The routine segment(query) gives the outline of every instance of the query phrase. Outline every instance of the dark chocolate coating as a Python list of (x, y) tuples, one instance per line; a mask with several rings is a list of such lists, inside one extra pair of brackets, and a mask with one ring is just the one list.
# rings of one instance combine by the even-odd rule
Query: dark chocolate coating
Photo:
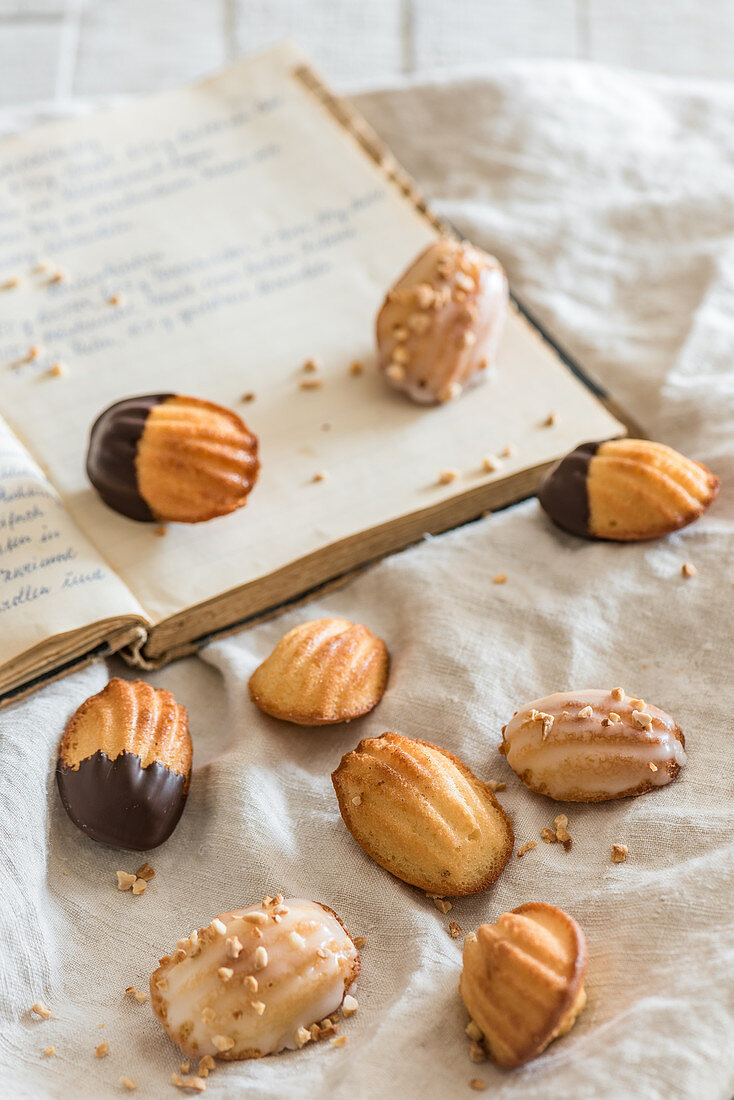
[(167, 393), (132, 397), (113, 404), (102, 413), (92, 426), (86, 462), (87, 475), (104, 502), (119, 513), (138, 521), (153, 522), (156, 518), (139, 492), (135, 462), (138, 444), (143, 433), (150, 410), (174, 395)]
[(601, 444), (597, 442), (582, 444), (567, 455), (548, 472), (541, 483), (537, 494), (539, 502), (548, 515), (558, 526), (571, 533), (584, 537), (590, 537), (589, 519), (590, 515), (588, 489), (588, 474), (591, 461)]
[(125, 751), (111, 761), (104, 752), (98, 751), (80, 763), (76, 771), (59, 760), (57, 768), (57, 782), (63, 804), (72, 821), (93, 840), (123, 849), (143, 851), (157, 847), (171, 835), (183, 811), (187, 792), (186, 776), (175, 773), (159, 762), (154, 762), (144, 769), (137, 755)]

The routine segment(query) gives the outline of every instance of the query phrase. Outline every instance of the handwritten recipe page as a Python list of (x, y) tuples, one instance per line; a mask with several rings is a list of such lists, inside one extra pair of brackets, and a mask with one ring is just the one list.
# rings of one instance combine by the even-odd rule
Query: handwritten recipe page
[[(496, 379), (461, 401), (426, 411), (388, 390), (373, 368), (374, 319), (386, 289), (436, 232), (298, 78), (299, 52), (287, 47), (235, 65), (210, 81), (91, 117), (38, 130), (0, 144), (0, 281), (18, 282), (0, 297), (0, 412), (50, 477), (68, 512), (107, 565), (98, 599), (114, 571), (123, 583), (108, 590), (124, 611), (135, 606), (153, 623), (276, 569), (339, 539), (422, 507), (457, 489), (436, 484), (440, 468), (457, 467), (472, 484), (493, 476), (481, 470), (481, 456), (522, 440), (507, 469), (540, 463), (583, 440), (613, 434), (616, 423), (514, 312), (502, 348)], [(109, 510), (85, 481), (84, 460), (90, 425), (102, 409), (124, 396), (154, 392), (193, 394), (236, 408), (260, 439), (262, 472), (245, 510), (192, 528), (171, 524), (166, 538)], [(302, 363), (317, 359), (322, 387), (302, 390)], [(535, 430), (553, 407), (567, 410), (553, 432)], [(366, 364), (362, 375), (349, 372), (354, 359)]]

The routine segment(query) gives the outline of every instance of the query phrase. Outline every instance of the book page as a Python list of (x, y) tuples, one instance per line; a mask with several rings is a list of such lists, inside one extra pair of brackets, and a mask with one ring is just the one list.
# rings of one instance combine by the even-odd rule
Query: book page
[(0, 418), (0, 664), (5, 664), (53, 635), (68, 633), (108, 619), (112, 620), (127, 615), (143, 617), (142, 609), (122, 582), (109, 568), (69, 517), (53, 487), (4, 421)]
[[(110, 112), (44, 129), (0, 144), (0, 281), (12, 284), (0, 297), (0, 408), (48, 471), (77, 522), (156, 623), (345, 539), (502, 476), (549, 461), (585, 439), (619, 434), (620, 426), (514, 310), (503, 343), (495, 379), (448, 406), (425, 409), (389, 389), (373, 367), (374, 318), (387, 288), (436, 232), (296, 74), (301, 55), (288, 47), (240, 63), (208, 81)], [(100, 411), (122, 397), (151, 392), (190, 393), (237, 409), (260, 440), (262, 473), (246, 507), (229, 516), (192, 526), (169, 524), (166, 536), (114, 513), (99, 500), (85, 479), (84, 460), (90, 426)], [(482, 471), (482, 455), (516, 445), (501, 474)], [(320, 388), (302, 389), (302, 364), (311, 357), (318, 362)], [(438, 472), (455, 466), (463, 476), (453, 485), (438, 485)], [(558, 407), (564, 414), (552, 431), (538, 426)], [(365, 363), (361, 376), (349, 372), (354, 360)]]

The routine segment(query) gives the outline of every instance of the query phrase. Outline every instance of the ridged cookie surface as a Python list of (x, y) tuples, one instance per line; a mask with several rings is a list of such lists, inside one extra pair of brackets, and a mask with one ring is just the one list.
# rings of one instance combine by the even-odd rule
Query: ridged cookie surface
[(144, 682), (113, 678), (102, 691), (86, 700), (70, 718), (60, 745), (57, 767), (57, 783), (64, 806), (73, 822), (92, 839), (124, 849), (144, 850), (158, 846), (171, 834), (181, 815), (188, 790), (192, 758), (187, 712), (167, 690), (157, 689)]
[(576, 921), (560, 909), (543, 903), (527, 903), (501, 916), (494, 925), (484, 924), (466, 937), (460, 986), (461, 995), (476, 1027), (481, 1031), (487, 1051), (498, 1064), (509, 1067), (521, 1065), (540, 1054), (551, 1041), (568, 1032), (586, 1003), (584, 984), (587, 961), (585, 937)]
[(265, 898), (262, 903), (221, 914), (206, 927), (179, 941), (173, 955), (164, 957), (150, 979), (151, 1005), (169, 1036), (189, 1058), (209, 1055), (229, 1060), (255, 1058), (304, 1045), (312, 1036), (308, 1029), (337, 1010), (359, 971), (359, 956), (353, 942), (332, 910), (313, 901), (277, 898)]
[(403, 881), (440, 896), (457, 896), (477, 893), (487, 888), (500, 874), (510, 856), (514, 841), (512, 825), (489, 788), (456, 756), (428, 742), (408, 738), (388, 732), (381, 737), (362, 739), (356, 750), (346, 754), (332, 776), (341, 814), (352, 836), (372, 859)]
[(286, 633), (269, 656), (253, 673), (249, 682), (250, 697), (262, 711), (274, 717), (305, 726), (316, 726), (349, 721), (368, 712), (379, 702), (386, 688), (389, 666), (389, 656), (385, 643), (364, 626), (336, 617), (303, 623)]
[(553, 521), (565, 530), (584, 537), (621, 541), (636, 541), (661, 537), (698, 519), (718, 494), (719, 480), (706, 467), (687, 458), (666, 445), (645, 440), (620, 439), (597, 443), (587, 443), (578, 447), (563, 459), (547, 474), (538, 491), (538, 501)]
[(418, 403), (443, 403), (459, 396), (466, 387), (484, 378), (494, 360), (504, 324), (508, 296), (507, 281), (498, 260), (469, 244), (446, 237), (438, 240), (423, 251), (388, 293), (377, 319), (378, 364), (390, 384), (403, 391)]
[(128, 517), (142, 521), (200, 522), (232, 512), (245, 504), (259, 472), (257, 439), (236, 413), (222, 406), (192, 397), (169, 394), (154, 394), (124, 399), (103, 412), (92, 428), (87, 458), (88, 476), (105, 503)]
[(642, 794), (673, 781), (686, 759), (683, 734), (673, 719), (662, 710), (617, 688), (612, 690), (592, 689), (559, 693), (531, 702), (519, 710), (504, 728), (501, 749), (511, 767), (528, 787), (557, 800), (595, 802)]

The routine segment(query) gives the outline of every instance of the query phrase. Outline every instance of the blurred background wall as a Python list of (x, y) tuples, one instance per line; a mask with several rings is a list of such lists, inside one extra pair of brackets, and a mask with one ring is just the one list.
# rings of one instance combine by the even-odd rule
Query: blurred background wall
[(334, 87), (343, 91), (384, 82), (397, 75), (487, 65), (498, 59), (540, 57), (584, 59), (662, 73), (717, 78), (734, 78), (734, 0), (0, 0), (0, 107), (40, 99), (150, 91), (198, 77), (245, 52), (253, 51), (289, 36), (299, 40)]

